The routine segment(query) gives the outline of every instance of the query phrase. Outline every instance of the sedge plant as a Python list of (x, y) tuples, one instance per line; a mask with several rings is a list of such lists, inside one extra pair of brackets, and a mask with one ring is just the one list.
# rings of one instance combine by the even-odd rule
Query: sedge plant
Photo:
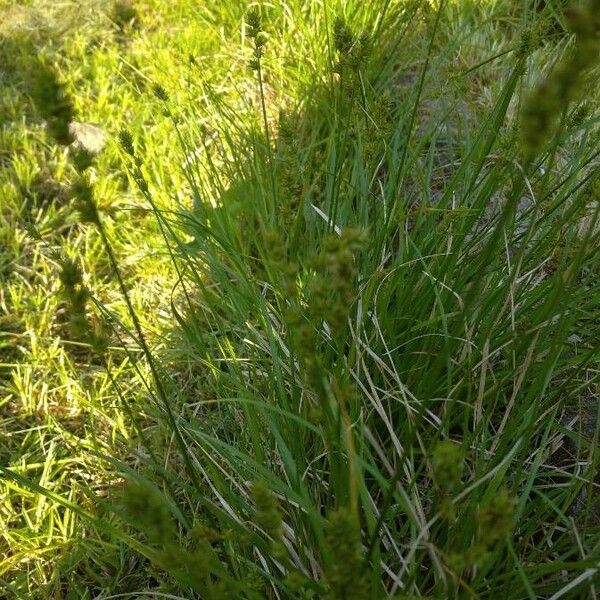
[[(194, 107), (181, 109), (162, 86), (153, 92), (186, 157), (182, 186), (168, 211), (156, 200), (161, 188), (137, 143), (126, 130), (119, 135), (124, 159), (141, 195), (153, 210), (178, 279), (170, 308), (177, 325), (168, 348), (152, 349), (130, 303), (133, 328), (121, 332), (135, 341), (150, 370), (148, 409), (158, 440), (141, 440), (153, 450), (144, 469), (120, 466), (130, 483), (105, 506), (138, 532), (122, 537), (164, 574), (157, 587), (185, 598), (322, 598), (342, 600), (381, 598), (574, 598), (594, 594), (600, 554), (598, 499), (598, 331), (599, 153), (593, 63), (587, 52), (598, 49), (596, 0), (581, 4), (593, 26), (581, 26), (581, 11), (566, 20), (574, 24), (552, 55), (554, 68), (541, 73), (532, 32), (538, 21), (515, 22), (511, 47), (457, 73), (456, 63), (482, 9), (467, 5), (464, 29), (454, 30), (456, 5), (441, 2), (349, 2), (336, 16), (331, 7), (289, 2), (283, 10), (252, 8), (245, 17), (249, 77), (241, 98), (226, 98), (209, 82), (202, 83), (203, 95), (224, 127), (209, 146)], [(290, 29), (313, 55), (289, 74), (269, 71), (270, 52), (274, 64)], [(465, 106), (465, 79), (483, 73), (492, 61), (496, 78), (487, 105)], [(115, 273), (120, 267), (90, 194), (87, 209), (106, 244)], [(578, 115), (583, 89), (588, 89), (592, 109)], [(285, 92), (292, 84), (301, 100), (293, 106)], [(547, 96), (553, 85), (570, 93)], [(540, 122), (548, 123), (548, 135), (540, 135)]]

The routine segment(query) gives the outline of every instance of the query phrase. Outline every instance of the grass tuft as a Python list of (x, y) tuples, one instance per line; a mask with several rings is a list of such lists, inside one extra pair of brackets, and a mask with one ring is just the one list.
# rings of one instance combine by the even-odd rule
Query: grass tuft
[[(133, 17), (103, 21), (113, 39), (92, 49), (84, 37), (43, 43), (44, 53), (55, 57), (47, 88), (58, 103), (29, 101), (14, 70), (7, 129), (28, 132), (23, 141), (9, 133), (11, 169), (0, 177), (14, 231), (0, 230), (10, 243), (0, 265), (10, 273), (1, 298), (3, 337), (19, 344), (2, 364), (0, 411), (6, 412), (1, 513), (7, 530), (0, 579), (8, 594), (83, 598), (150, 595), (189, 598), (538, 598), (595, 597), (599, 551), (598, 285), (600, 234), (595, 0), (565, 12), (561, 3), (383, 1), (264, 4), (206, 2), (202, 7), (180, 0), (166, 7), (137, 1)], [(61, 148), (75, 114), (111, 132), (111, 144), (82, 162)], [(33, 187), (41, 164), (70, 194), (66, 201), (46, 203), (24, 216), (20, 196)], [(16, 122), (18, 103), (30, 110), (25, 126)], [(57, 46), (72, 53), (61, 61)]]

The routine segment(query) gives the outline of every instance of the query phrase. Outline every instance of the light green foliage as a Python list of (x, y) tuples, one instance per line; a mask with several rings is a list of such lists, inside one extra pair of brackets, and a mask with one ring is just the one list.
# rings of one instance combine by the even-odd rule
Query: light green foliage
[[(127, 316), (97, 231), (80, 224), (96, 220), (96, 207), (104, 211), (116, 253), (129, 263), (124, 269), (134, 306), (148, 314), (141, 319), (156, 326), (164, 319), (151, 309), (170, 287), (171, 267), (156, 252), (157, 228), (133, 196), (112, 139), (97, 157), (85, 156), (71, 144), (69, 122), (94, 123), (111, 138), (125, 125), (138, 134), (154, 111), (144, 94), (144, 76), (132, 63), (160, 51), (159, 34), (138, 38), (136, 48), (116, 31), (109, 17), (111, 2), (0, 2), (0, 438), (0, 464), (87, 509), (94, 494), (104, 496), (120, 477), (98, 454), (126, 456), (138, 446), (130, 412), (143, 419), (144, 411), (137, 403), (145, 392), (134, 367), (136, 355), (115, 347), (114, 323)], [(3, 533), (0, 555), (0, 596), (23, 598), (75, 597), (88, 599), (94, 586), (123, 590), (118, 581), (136, 571), (120, 543), (77, 515), (74, 509), (25, 489), (21, 483), (4, 480), (0, 485), (0, 516)], [(167, 157), (168, 140), (153, 146)], [(91, 203), (89, 182), (94, 182), (95, 204)], [(119, 379), (121, 397), (112, 386), (113, 378)], [(102, 311), (114, 315), (113, 326)]]

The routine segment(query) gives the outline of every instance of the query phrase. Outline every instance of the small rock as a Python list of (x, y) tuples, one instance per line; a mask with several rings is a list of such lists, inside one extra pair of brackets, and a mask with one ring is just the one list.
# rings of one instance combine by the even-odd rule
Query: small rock
[(69, 131), (74, 140), (70, 147), (74, 150), (83, 150), (92, 155), (100, 153), (105, 146), (107, 141), (107, 136), (103, 129), (97, 125), (89, 123), (82, 123), (74, 121), (69, 124)]

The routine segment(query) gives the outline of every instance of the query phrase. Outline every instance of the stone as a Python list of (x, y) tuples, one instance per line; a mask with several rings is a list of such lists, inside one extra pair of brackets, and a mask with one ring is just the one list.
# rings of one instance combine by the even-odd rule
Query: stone
[(107, 142), (107, 135), (101, 127), (97, 125), (89, 123), (82, 123), (74, 121), (69, 124), (69, 131), (74, 140), (71, 145), (71, 149), (75, 151), (83, 150), (92, 155), (96, 155), (102, 151)]

